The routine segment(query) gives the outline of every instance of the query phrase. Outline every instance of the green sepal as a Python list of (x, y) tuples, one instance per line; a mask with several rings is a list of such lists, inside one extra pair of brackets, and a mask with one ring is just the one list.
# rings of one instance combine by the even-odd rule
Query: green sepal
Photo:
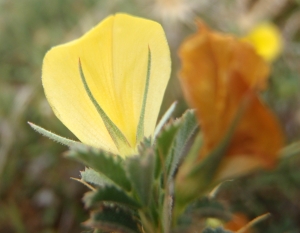
[(49, 138), (50, 139), (61, 144), (69, 147), (79, 145), (83, 145), (82, 143), (71, 140), (58, 135), (51, 132), (45, 129), (30, 122), (27, 123), (37, 132), (44, 136)]
[(193, 110), (187, 110), (180, 119), (180, 126), (176, 134), (176, 136), (173, 140), (172, 150), (170, 152), (166, 160), (166, 168), (168, 176), (168, 184), (172, 180), (174, 176), (179, 164), (183, 157), (186, 153), (188, 143), (198, 128), (198, 123), (195, 115), (195, 111)]
[(131, 191), (131, 186), (130, 182), (126, 176), (125, 170), (123, 168), (123, 161), (120, 157), (96, 148), (86, 147), (81, 146), (79, 147), (75, 147), (66, 154), (67, 157), (72, 158), (82, 163), (98, 172), (103, 176), (108, 178), (112, 183), (117, 185), (126, 191)]
[(88, 96), (102, 119), (105, 126), (119, 151), (126, 150), (131, 147), (130, 146), (126, 138), (121, 131), (114, 123), (109, 117), (98, 103), (92, 93), (89, 87), (86, 79), (84, 74), (80, 59), (79, 60), (79, 71), (82, 83)]
[(140, 116), (137, 128), (136, 141), (138, 142), (142, 140), (144, 136), (144, 126), (145, 122), (144, 122), (146, 107), (148, 93), (150, 80), (151, 72), (151, 51), (149, 46), (148, 49), (148, 55), (147, 68), (147, 72), (145, 85), (143, 98), (141, 112), (140, 111)]
[(155, 145), (156, 155), (156, 157), (155, 178), (158, 178), (159, 174), (161, 174), (162, 171), (163, 173), (165, 161), (169, 154), (171, 154), (173, 143), (173, 141), (180, 126), (180, 121), (178, 120), (173, 120), (164, 126), (158, 135), (156, 139)]
[(155, 160), (153, 148), (149, 147), (143, 150), (141, 155), (128, 158), (127, 159), (125, 164), (126, 170), (127, 175), (131, 182), (132, 186), (139, 198), (143, 206), (148, 206), (151, 198), (154, 178)]
[(101, 187), (109, 184), (111, 185), (115, 184), (112, 181), (101, 173), (97, 172), (94, 170), (90, 168), (85, 168), (85, 170), (84, 171), (80, 171), (81, 176), (81, 180), (90, 184), (95, 185)]
[(141, 228), (139, 224), (138, 219), (132, 211), (122, 208), (116, 205), (103, 204), (100, 209), (92, 213), (90, 219), (84, 223), (85, 225), (90, 227), (95, 228), (104, 232), (108, 232), (129, 233), (142, 233)]
[(166, 182), (170, 182), (172, 180), (180, 162), (183, 158), (186, 153), (188, 143), (198, 128), (198, 124), (195, 115), (194, 110), (187, 110), (181, 117), (166, 124), (157, 137), (155, 145), (156, 151), (156, 164), (155, 177), (157, 178), (159, 174), (164, 173), (167, 179)]
[(99, 204), (105, 202), (110, 202), (129, 207), (134, 208), (139, 208), (140, 204), (136, 202), (133, 198), (129, 197), (124, 191), (120, 189), (115, 186), (106, 185), (97, 189), (96, 191), (93, 191), (86, 193), (83, 199), (84, 203), (85, 203), (86, 207), (90, 208), (91, 207)]

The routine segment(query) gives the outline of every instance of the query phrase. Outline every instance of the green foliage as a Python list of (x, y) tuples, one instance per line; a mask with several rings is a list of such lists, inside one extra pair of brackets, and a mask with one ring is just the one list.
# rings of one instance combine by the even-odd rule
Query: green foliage
[[(91, 167), (82, 172), (82, 181), (86, 182), (92, 185), (94, 190), (86, 194), (84, 198), (85, 205), (93, 210), (90, 220), (88, 221), (89, 225), (101, 230), (114, 229), (119, 232), (130, 232), (127, 223), (119, 221), (111, 216), (125, 215), (136, 212), (137, 216), (135, 218), (140, 220), (146, 232), (152, 233), (159, 232), (168, 232), (171, 224), (170, 220), (172, 212), (172, 205), (173, 194), (169, 192), (173, 183), (173, 178), (189, 142), (198, 126), (195, 117), (194, 111), (187, 111), (180, 119), (173, 120), (164, 127), (159, 134), (154, 144), (151, 144), (149, 139), (145, 138), (139, 147), (139, 155), (126, 158), (124, 161), (119, 157), (100, 150), (83, 146), (72, 147), (67, 156), (82, 162), (87, 166)], [(108, 202), (115, 206), (112, 208), (107, 206)]]
[(195, 132), (198, 127), (198, 123), (193, 110), (188, 110), (182, 117), (181, 121), (181, 125), (175, 137), (172, 142), (172, 145), (169, 151), (170, 153), (167, 154), (166, 163), (166, 169), (168, 176), (168, 183), (169, 181), (170, 183), (174, 176), (179, 164), (186, 153), (187, 151), (187, 145), (188, 143), (191, 139)]
[(103, 186), (95, 191), (90, 192), (85, 194), (84, 199), (83, 199), (87, 207), (91, 207), (97, 204), (105, 202), (105, 203), (109, 202), (116, 203), (120, 205), (123, 205), (128, 206), (132, 208), (137, 208), (141, 206), (135, 201), (135, 200), (130, 197), (122, 190), (115, 186), (111, 186), (107, 185), (108, 186)]
[(186, 224), (187, 220), (189, 224), (197, 219), (214, 218), (220, 219), (224, 221), (229, 221), (231, 218), (231, 214), (229, 210), (220, 202), (214, 199), (206, 197), (201, 198), (203, 199), (199, 199), (189, 205), (188, 206), (185, 211), (180, 217), (178, 221), (179, 225), (184, 224)]
[(112, 181), (101, 173), (97, 172), (94, 170), (90, 168), (85, 168), (85, 170), (80, 172), (81, 176), (81, 180), (87, 183), (98, 186), (102, 187), (103, 186), (108, 185), (112, 185), (113, 183)]
[(101, 174), (101, 175), (106, 177), (97, 183), (104, 182), (108, 179), (120, 187), (127, 191), (131, 191), (131, 186), (130, 182), (126, 176), (125, 171), (123, 167), (123, 161), (120, 157), (98, 149), (86, 147), (77, 147), (67, 153), (68, 157), (75, 159), (90, 167)]
[(168, 124), (164, 126), (163, 130), (161, 132), (158, 136), (155, 143), (156, 143), (156, 166), (155, 177), (157, 178), (164, 168), (165, 161), (168, 156), (168, 155), (172, 153), (172, 144), (175, 139), (174, 139), (178, 130), (180, 126), (180, 122), (179, 121), (175, 121)]
[(174, 220), (176, 221), (177, 217), (179, 216), (189, 203), (197, 198), (202, 196), (206, 193), (216, 185), (216, 181), (214, 180), (217, 170), (220, 165), (223, 158), (226, 152), (235, 129), (243, 113), (244, 105), (242, 104), (231, 125), (226, 134), (222, 140), (217, 147), (208, 154), (204, 159), (199, 162), (197, 157), (192, 153), (190, 153), (184, 162), (182, 166), (176, 179), (175, 186), (175, 190), (176, 200), (174, 210), (175, 215)]
[(202, 232), (205, 233), (232, 233), (232, 231), (228, 231), (222, 228), (223, 227), (219, 227), (214, 229), (212, 228), (207, 228)]
[(69, 147), (79, 145), (77, 146), (82, 145), (80, 142), (77, 142), (63, 137), (53, 133), (45, 129), (30, 122), (27, 123), (36, 131), (44, 136), (49, 138), (61, 144)]
[(126, 172), (128, 177), (131, 182), (133, 188), (144, 207), (148, 206), (150, 202), (152, 194), (152, 190), (154, 178), (155, 164), (155, 160), (154, 153), (152, 148), (146, 148), (139, 156), (135, 156), (126, 160)]
[(124, 209), (118, 206), (114, 205), (107, 205), (105, 204), (101, 206), (100, 210), (93, 212), (90, 219), (86, 222), (86, 225), (103, 231), (106, 232), (110, 232), (131, 233), (136, 233), (141, 232), (139, 224), (137, 220), (134, 215), (131, 212)]
[(169, 120), (175, 109), (177, 104), (177, 102), (173, 102), (173, 103), (164, 114), (159, 122), (156, 127), (153, 138), (154, 138), (154, 141), (161, 130), (162, 128), (167, 122)]

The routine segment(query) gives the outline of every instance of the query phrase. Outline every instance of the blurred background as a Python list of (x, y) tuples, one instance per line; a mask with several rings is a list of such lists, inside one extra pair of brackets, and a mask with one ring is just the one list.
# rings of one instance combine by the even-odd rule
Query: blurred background
[[(64, 158), (63, 154), (67, 148), (39, 135), (30, 128), (26, 121), (32, 122), (60, 135), (75, 139), (73, 135), (64, 127), (54, 115), (45, 98), (41, 82), (41, 69), (43, 57), (51, 47), (77, 38), (110, 14), (118, 12), (126, 12), (131, 14), (156, 20), (162, 24), (166, 32), (172, 55), (173, 71), (162, 108), (162, 113), (175, 99), (180, 102), (175, 115), (180, 116), (186, 107), (176, 75), (181, 66), (176, 53), (180, 44), (185, 38), (196, 30), (194, 23), (195, 17), (200, 17), (214, 29), (244, 37), (257, 25), (266, 21), (274, 23), (278, 27), (283, 44), (283, 48), (275, 59), (271, 62), (272, 72), (269, 82), (269, 88), (262, 96), (279, 118), (286, 135), (287, 144), (300, 140), (300, 76), (300, 0), (142, 0), (53, 0), (49, 1), (33, 0), (0, 0), (0, 233), (32, 233), (81, 232), (87, 230), (81, 224), (88, 216), (80, 199), (87, 188), (69, 177), (78, 177), (84, 167), (77, 163)], [(272, 214), (272, 218), (257, 225), (256, 232), (279, 233), (284, 232), (295, 233), (300, 231), (300, 157), (296, 156), (282, 161), (276, 170), (256, 173), (224, 185), (217, 197), (231, 208), (233, 212), (242, 212), (249, 220), (268, 211)]]

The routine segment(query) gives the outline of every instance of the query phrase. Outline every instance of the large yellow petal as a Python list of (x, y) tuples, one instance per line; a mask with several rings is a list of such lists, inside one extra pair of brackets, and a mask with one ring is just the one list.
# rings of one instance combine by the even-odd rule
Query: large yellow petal
[(136, 134), (141, 112), (147, 74), (149, 50), (151, 55), (150, 77), (145, 112), (144, 136), (149, 136), (153, 133), (164, 93), (170, 74), (170, 57), (167, 42), (163, 30), (159, 24), (152, 21), (123, 14), (118, 14), (107, 18), (94, 28), (88, 32), (82, 37), (72, 42), (52, 48), (46, 55), (44, 61), (42, 78), (46, 96), (56, 115), (81, 141), (89, 145), (109, 150), (114, 153), (118, 151), (101, 118), (88, 96), (81, 80), (79, 69), (79, 58), (88, 85), (97, 102), (112, 121), (120, 129), (133, 149), (136, 145)]

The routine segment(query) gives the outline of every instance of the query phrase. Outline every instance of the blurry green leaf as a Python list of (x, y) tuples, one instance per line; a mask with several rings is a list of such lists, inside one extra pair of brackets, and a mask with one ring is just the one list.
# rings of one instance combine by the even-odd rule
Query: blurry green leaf
[(83, 199), (87, 207), (91, 207), (100, 203), (105, 202), (111, 202), (135, 208), (139, 208), (140, 206), (135, 200), (128, 196), (125, 192), (120, 189), (116, 188), (115, 186), (111, 186), (107, 185), (108, 186), (101, 187), (94, 191), (86, 193)]
[(215, 229), (213, 228), (207, 228), (203, 230), (203, 233), (234, 233), (231, 231), (226, 230), (221, 227), (216, 228)]
[(76, 147), (68, 152), (66, 156), (75, 159), (85, 164), (109, 179), (115, 184), (127, 191), (130, 191), (131, 189), (130, 181), (127, 179), (126, 174), (123, 168), (123, 161), (120, 157), (98, 149), (94, 148), (85, 147), (79, 146), (81, 147)]
[[(232, 122), (229, 129), (228, 129), (226, 134), (222, 140), (217, 147), (213, 150), (212, 150), (210, 154), (206, 156), (204, 160), (198, 165), (193, 168), (190, 173), (191, 178), (192, 177), (197, 177), (198, 181), (196, 182), (198, 183), (202, 183), (202, 185), (208, 185), (211, 181), (214, 176), (217, 169), (223, 157), (226, 153), (228, 147), (237, 125), (239, 123), (240, 119), (243, 114), (245, 105), (241, 105), (241, 106), (238, 112)], [(200, 180), (202, 182), (198, 182)]]
[(103, 174), (99, 173), (94, 170), (90, 168), (85, 168), (85, 171), (81, 171), (81, 179), (86, 182), (92, 184), (100, 186), (104, 186), (108, 184), (113, 184), (113, 182), (105, 176)]
[(148, 148), (152, 147), (152, 144), (151, 137), (144, 137), (142, 141), (139, 143), (138, 148), (138, 154), (142, 154), (143, 152), (144, 151)]
[(287, 146), (280, 151), (280, 157), (283, 159), (292, 157), (298, 155), (300, 155), (300, 142), (298, 141), (299, 142), (295, 142)]
[(189, 110), (184, 113), (182, 117), (166, 124), (158, 136), (156, 142), (156, 164), (155, 177), (157, 177), (161, 171), (163, 165), (168, 175), (168, 181), (170, 181), (174, 174), (185, 152), (187, 144), (191, 137), (195, 132), (198, 127), (198, 124), (194, 114), (194, 110)]
[(242, 104), (231, 125), (226, 134), (222, 140), (216, 148), (199, 163), (192, 162), (186, 159), (180, 168), (175, 182), (175, 200), (176, 200), (174, 208), (174, 221), (178, 218), (186, 207), (190, 202), (198, 197), (202, 196), (206, 193), (208, 189), (212, 188), (215, 183), (214, 179), (215, 175), (224, 155), (225, 155), (233, 134), (238, 123), (244, 111), (245, 105)]
[(126, 161), (126, 171), (133, 187), (144, 206), (146, 206), (149, 204), (152, 193), (152, 189), (154, 178), (155, 160), (154, 153), (152, 149), (153, 148), (147, 148), (141, 155), (129, 158)]
[(185, 211), (180, 217), (178, 221), (179, 225), (189, 223), (187, 224), (192, 224), (193, 221), (199, 221), (202, 217), (202, 219), (211, 218), (215, 218), (220, 219), (224, 221), (229, 221), (231, 218), (231, 214), (225, 207), (221, 202), (204, 197), (204, 198), (198, 200), (192, 203), (187, 207)]
[(103, 205), (99, 211), (92, 213), (91, 218), (87, 221), (85, 225), (102, 230), (105, 232), (132, 233), (140, 233), (139, 226), (136, 218), (132, 213), (121, 208), (116, 206), (110, 205)]
[(195, 132), (198, 127), (198, 123), (195, 114), (194, 110), (187, 110), (183, 115), (180, 120), (181, 121), (181, 125), (178, 131), (177, 132), (176, 137), (173, 142), (173, 147), (171, 151), (172, 152), (168, 154), (168, 157), (166, 163), (166, 169), (168, 169), (168, 182), (170, 182), (173, 177), (180, 162), (182, 158), (186, 152), (186, 148), (187, 144)]
[(65, 145), (69, 147), (77, 145), (82, 145), (82, 143), (71, 140), (58, 135), (51, 132), (45, 129), (30, 122), (27, 123), (37, 132), (43, 135), (44, 136), (49, 138), (61, 144)]

